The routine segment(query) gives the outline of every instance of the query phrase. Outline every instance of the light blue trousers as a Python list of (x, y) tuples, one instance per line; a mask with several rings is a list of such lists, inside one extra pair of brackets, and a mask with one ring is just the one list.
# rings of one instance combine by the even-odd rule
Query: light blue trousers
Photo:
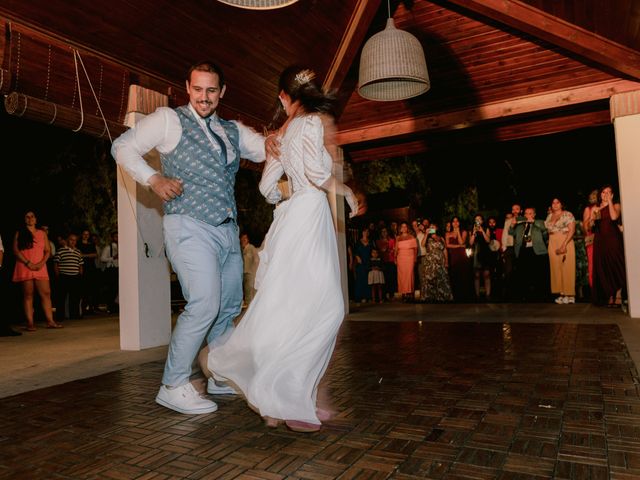
[(233, 321), (240, 312), (242, 301), (243, 262), (239, 242), (238, 229), (235, 223), (231, 222), (215, 227), (183, 215), (165, 215), (163, 219), (166, 251), (169, 260), (179, 280), (186, 303), (185, 310), (178, 318), (171, 339), (163, 377), (163, 384), (174, 387), (188, 383), (191, 372), (192, 364), (206, 338), (208, 344), (228, 333), (233, 329)]

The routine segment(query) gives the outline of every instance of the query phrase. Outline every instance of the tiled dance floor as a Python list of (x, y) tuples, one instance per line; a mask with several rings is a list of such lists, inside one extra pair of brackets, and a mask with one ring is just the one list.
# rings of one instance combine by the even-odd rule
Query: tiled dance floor
[(217, 398), (220, 410), (210, 415), (184, 416), (155, 405), (154, 400), (163, 364), (155, 362), (88, 379), (0, 399), (0, 479), (382, 479), (546, 479), (640, 479), (640, 404), (637, 372), (616, 325), (380, 322), (345, 322), (332, 363), (323, 383), (324, 393), (337, 413), (317, 434), (296, 434), (283, 428), (269, 430), (241, 399)]

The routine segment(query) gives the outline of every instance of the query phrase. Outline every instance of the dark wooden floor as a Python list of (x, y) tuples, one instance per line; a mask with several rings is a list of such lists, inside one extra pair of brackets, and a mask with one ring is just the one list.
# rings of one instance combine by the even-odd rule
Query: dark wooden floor
[(240, 399), (218, 398), (219, 412), (200, 416), (184, 416), (154, 404), (162, 367), (160, 361), (89, 379), (0, 399), (0, 479), (375, 479), (548, 479), (640, 479), (640, 404), (637, 373), (616, 325), (346, 322), (343, 328), (332, 364), (322, 384), (338, 415), (315, 434), (297, 434), (284, 429), (268, 430)]

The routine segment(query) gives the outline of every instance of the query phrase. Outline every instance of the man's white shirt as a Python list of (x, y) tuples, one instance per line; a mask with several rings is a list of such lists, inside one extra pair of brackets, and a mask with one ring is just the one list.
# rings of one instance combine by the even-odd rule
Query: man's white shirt
[[(173, 109), (166, 107), (160, 107), (156, 111), (140, 120), (133, 129), (129, 130), (114, 141), (112, 149), (116, 161), (139, 183), (143, 185), (149, 185), (149, 178), (159, 172), (150, 166), (142, 157), (155, 148), (161, 154), (169, 153), (177, 147), (182, 135), (182, 126), (178, 115)], [(265, 160), (264, 137), (240, 122), (232, 121), (238, 127), (239, 137), (240, 157), (259, 163)], [(224, 140), (227, 151), (227, 163), (232, 162), (235, 157), (236, 150), (228, 138), (217, 116), (212, 114), (211, 129)], [(191, 104), (187, 106), (210, 141), (214, 150), (220, 152), (221, 148), (219, 144), (210, 133), (205, 119), (199, 116)]]

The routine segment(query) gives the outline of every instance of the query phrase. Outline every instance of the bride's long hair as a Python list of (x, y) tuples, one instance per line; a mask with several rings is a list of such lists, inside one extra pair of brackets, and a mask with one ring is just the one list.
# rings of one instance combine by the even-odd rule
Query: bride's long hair
[[(308, 68), (295, 65), (287, 68), (283, 71), (280, 77), (278, 87), (278, 93), (283, 91), (291, 97), (292, 102), (299, 101), (305, 112), (326, 114), (331, 116), (335, 116), (335, 111), (336, 95), (332, 92), (324, 91), (319, 83), (314, 71)], [(271, 125), (275, 127), (281, 125), (286, 119), (286, 114), (280, 102), (277, 100), (277, 107)]]

